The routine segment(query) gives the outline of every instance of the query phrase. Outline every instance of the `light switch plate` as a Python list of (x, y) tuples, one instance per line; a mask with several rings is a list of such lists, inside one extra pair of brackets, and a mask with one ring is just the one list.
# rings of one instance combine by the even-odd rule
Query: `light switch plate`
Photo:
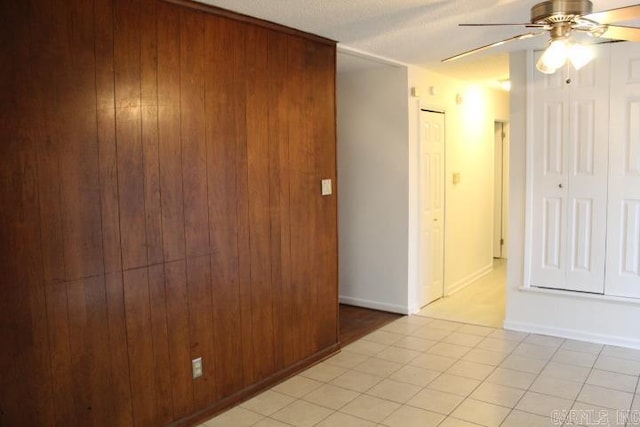
[(322, 195), (324, 196), (331, 195), (332, 193), (332, 180), (330, 179), (323, 179), (322, 182)]
[(459, 184), (461, 179), (460, 173), (458, 172), (454, 173), (453, 174), (453, 184)]
[(193, 380), (197, 378), (202, 377), (203, 373), (202, 359), (200, 356), (199, 358), (193, 359), (192, 362), (192, 374)]

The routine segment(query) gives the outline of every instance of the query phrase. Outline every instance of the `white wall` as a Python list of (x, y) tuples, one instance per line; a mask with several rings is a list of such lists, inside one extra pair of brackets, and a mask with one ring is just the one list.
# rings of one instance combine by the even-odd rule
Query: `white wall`
[[(407, 68), (399, 65), (384, 65), (372, 60), (371, 68), (358, 68), (352, 71), (337, 73), (338, 153), (338, 186), (340, 287), (340, 300), (345, 303), (406, 314), (409, 310), (408, 295), (408, 145)], [(346, 53), (338, 53), (338, 61), (349, 60)]]
[[(409, 67), (409, 86), (419, 88), (420, 100), (410, 99), (410, 139), (412, 143), (410, 150), (411, 167), (410, 194), (417, 196), (417, 133), (419, 128), (418, 107), (445, 111), (446, 153), (445, 265), (445, 293), (449, 294), (469, 284), (474, 280), (491, 271), (493, 262), (493, 210), (494, 178), (494, 121), (509, 121), (509, 96), (506, 92), (477, 87), (455, 79), (415, 67)], [(452, 174), (459, 172), (462, 180), (456, 186), (452, 182)], [(455, 99), (459, 93), (462, 97), (462, 103), (458, 104)], [(417, 199), (412, 201), (412, 210), (417, 208)], [(417, 216), (410, 223), (417, 223)], [(416, 227), (411, 235), (417, 235)], [(417, 258), (417, 252), (411, 255)], [(411, 294), (417, 294), (415, 288)]]
[[(511, 101), (510, 188), (510, 242), (507, 281), (507, 308), (505, 328), (530, 332), (542, 333), (583, 340), (640, 348), (640, 304), (637, 300), (531, 288), (526, 285), (524, 271), (524, 260), (527, 255), (526, 244), (526, 201), (527, 187), (526, 172), (528, 103), (527, 98), (527, 73), (531, 72), (531, 55), (525, 51), (511, 54), (510, 67), (510, 78), (512, 82)], [(540, 230), (530, 230), (532, 234)]]

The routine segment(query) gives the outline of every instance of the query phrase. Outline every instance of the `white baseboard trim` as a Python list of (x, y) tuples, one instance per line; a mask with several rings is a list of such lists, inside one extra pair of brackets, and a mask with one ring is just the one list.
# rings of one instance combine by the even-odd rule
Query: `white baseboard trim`
[(534, 333), (548, 335), (577, 340), (592, 342), (602, 344), (638, 349), (640, 349), (640, 341), (639, 339), (594, 333), (579, 330), (559, 328), (542, 325), (520, 322), (509, 321), (505, 320), (503, 327), (504, 329), (530, 333)]
[(390, 312), (406, 315), (410, 314), (410, 309), (406, 306), (402, 306), (393, 304), (389, 304), (381, 302), (345, 296), (339, 296), (339, 301), (344, 304), (373, 309)]
[(477, 280), (486, 275), (490, 273), (493, 269), (493, 261), (490, 264), (471, 274), (455, 282), (449, 286), (445, 290), (445, 296), (449, 296), (465, 288)]

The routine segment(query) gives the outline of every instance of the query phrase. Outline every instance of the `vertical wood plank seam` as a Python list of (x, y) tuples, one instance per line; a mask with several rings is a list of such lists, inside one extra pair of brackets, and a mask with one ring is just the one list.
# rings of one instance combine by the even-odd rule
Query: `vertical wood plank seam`
[(130, 403), (131, 417), (135, 424), (135, 416), (133, 410), (133, 399), (134, 393), (132, 383), (131, 363), (129, 363), (129, 329), (127, 325), (125, 304), (126, 298), (124, 289), (125, 285), (124, 276), (124, 265), (122, 243), (122, 227), (120, 201), (119, 168), (117, 121), (116, 91), (117, 86), (115, 69), (116, 55), (116, 39), (115, 35), (116, 33), (115, 22), (117, 18), (116, 11), (116, 6), (114, 1), (111, 23), (112, 29), (112, 37), (113, 67), (113, 111), (114, 111), (113, 124), (115, 171), (115, 181), (117, 207), (119, 238), (120, 272), (121, 294), (124, 317), (123, 319), (125, 335), (125, 345), (127, 356), (127, 364), (129, 389), (129, 393), (131, 397)]
[[(143, 76), (142, 68), (143, 40), (144, 36), (141, 32), (138, 38), (138, 69), (139, 77), (138, 82), (139, 92), (139, 113), (140, 155), (142, 158), (142, 168), (143, 172), (142, 183), (142, 199), (144, 218), (144, 239), (146, 260), (145, 267), (147, 274), (147, 279), (146, 283), (149, 308), (147, 319), (151, 328), (150, 333), (151, 349), (153, 357), (154, 367), (156, 362), (155, 335), (153, 332), (153, 320), (152, 316), (153, 308), (151, 293), (149, 259), (149, 245), (147, 220), (146, 173), (145, 145), (143, 125), (145, 104), (144, 101), (142, 84)], [(154, 368), (153, 383), (154, 385), (152, 394), (153, 398), (155, 416), (158, 417), (158, 398), (156, 390), (157, 379), (155, 374), (156, 370)], [(142, 16), (142, 9), (141, 2), (137, 0), (136, 4), (137, 8), (138, 26), (141, 28), (140, 20)], [(133, 414), (134, 426), (136, 423), (135, 412)], [(157, 145), (159, 146), (159, 139)]]
[[(161, 133), (160, 126), (160, 112), (161, 108), (160, 103), (159, 77), (160, 61), (157, 59), (156, 64), (155, 83), (157, 89), (155, 93), (156, 97), (156, 104), (158, 107), (156, 110), (156, 124), (158, 135), (158, 168), (159, 190), (160, 218), (160, 229), (162, 253), (163, 286), (164, 294), (165, 325), (167, 332), (167, 339), (169, 339), (171, 329), (169, 326), (169, 313), (167, 293), (167, 266), (168, 262), (165, 258), (164, 234), (165, 226), (164, 221), (165, 215), (162, 202), (163, 198), (162, 173), (162, 162), (160, 152), (161, 139), (160, 138)], [(156, 42), (155, 46), (156, 52), (156, 59), (160, 54), (160, 44), (159, 25), (158, 25), (160, 13), (158, 12), (162, 8), (157, 8), (155, 16), (156, 21), (155, 32)], [(169, 348), (167, 355), (170, 370), (169, 375), (170, 383), (173, 383), (173, 376), (171, 372), (173, 365), (172, 359), (173, 351)], [(171, 416), (175, 419), (175, 409), (176, 405), (173, 392), (170, 393), (171, 411)]]
[[(240, 263), (238, 263), (238, 295), (240, 319), (241, 341), (241, 346), (243, 352), (248, 350), (246, 340), (250, 344), (251, 350), (253, 354), (253, 343), (252, 334), (248, 337), (244, 336), (242, 326), (244, 323), (242, 305), (242, 276), (240, 273)], [(245, 149), (245, 153), (248, 163), (248, 141), (247, 130), (246, 81), (243, 83), (244, 93), (243, 124), (245, 130), (244, 135)], [(240, 212), (240, 199), (242, 195), (239, 183), (240, 178), (238, 173), (236, 173), (236, 215), (239, 232), (241, 223)], [(243, 54), (243, 66), (246, 66), (244, 71), (246, 74), (247, 52), (247, 29), (243, 28), (242, 50)], [(236, 231), (237, 249), (237, 259), (241, 259), (240, 250), (240, 233)], [(246, 384), (247, 369), (244, 366), (244, 358), (243, 360), (243, 383)], [(247, 168), (247, 189), (246, 196), (248, 199), (248, 165)], [(238, 151), (236, 148), (236, 165), (238, 160)], [(249, 232), (249, 253), (250, 251), (250, 229)], [(249, 273), (250, 271), (250, 257), (249, 255)], [(251, 319), (249, 319), (251, 324)]]
[[(207, 197), (207, 220), (208, 242), (209, 280), (207, 286), (210, 292), (211, 308), (210, 316), (211, 324), (210, 332), (211, 342), (211, 352), (212, 359), (210, 363), (213, 365), (211, 370), (213, 378), (213, 383), (212, 387), (214, 396), (218, 396), (217, 391), (216, 373), (217, 367), (214, 363), (216, 358), (215, 356), (216, 348), (215, 321), (214, 311), (215, 311), (213, 283), (213, 279), (212, 244), (211, 215), (210, 214), (210, 182), (209, 169), (210, 165), (209, 158), (208, 122), (206, 118), (208, 109), (207, 106), (207, 84), (208, 80), (205, 75), (204, 81), (203, 94), (203, 101), (205, 117), (204, 128), (205, 164), (206, 193)], [(207, 59), (207, 22), (203, 19), (202, 31), (203, 43), (202, 60), (203, 70), (206, 70), (208, 64)]]
[[(187, 324), (187, 331), (189, 346), (188, 351), (190, 361), (192, 357), (191, 348), (192, 343), (191, 322), (191, 301), (189, 297), (189, 255), (187, 251), (185, 200), (184, 175), (183, 130), (182, 110), (183, 102), (182, 79), (182, 54), (183, 46), (182, 33), (184, 22), (184, 12), (180, 9), (178, 20), (178, 52), (177, 59), (178, 63), (177, 70), (178, 74), (179, 96), (179, 130), (180, 160), (180, 166), (182, 207), (183, 211), (182, 220), (183, 218), (183, 229), (185, 234), (184, 245), (185, 284), (184, 288), (186, 292), (187, 314), (186, 312)], [(191, 392), (190, 406), (192, 411), (194, 403), (194, 385), (193, 378), (190, 378)]]

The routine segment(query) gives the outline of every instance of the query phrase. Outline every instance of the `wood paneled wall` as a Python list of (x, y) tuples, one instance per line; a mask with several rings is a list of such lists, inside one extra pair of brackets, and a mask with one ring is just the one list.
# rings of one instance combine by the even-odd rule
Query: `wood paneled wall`
[[(226, 405), (337, 348), (337, 253), (336, 196), (320, 196), (320, 179), (335, 178), (335, 44), (317, 38), (251, 22), (191, 4), (176, 4), (158, 0), (29, 0), (0, 2), (0, 348), (0, 426), (34, 426), (153, 426), (169, 424)], [(191, 379), (191, 359), (203, 357), (204, 377)]]

